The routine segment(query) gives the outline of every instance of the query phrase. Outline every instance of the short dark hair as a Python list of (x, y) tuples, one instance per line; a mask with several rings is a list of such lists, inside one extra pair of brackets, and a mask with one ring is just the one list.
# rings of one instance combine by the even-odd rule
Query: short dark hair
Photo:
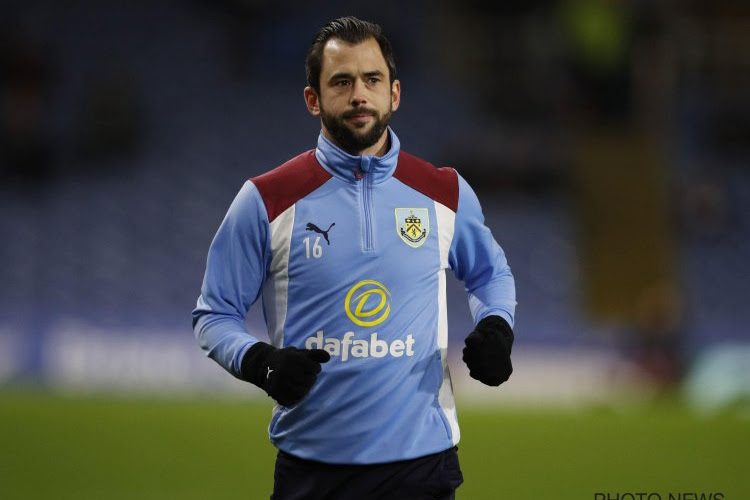
[(394, 82), (396, 78), (396, 66), (392, 48), (380, 25), (349, 16), (332, 20), (322, 27), (315, 36), (306, 58), (306, 76), (308, 85), (320, 94), (320, 80), (323, 48), (330, 39), (339, 39), (350, 44), (359, 44), (371, 38), (376, 39), (388, 67), (390, 83)]

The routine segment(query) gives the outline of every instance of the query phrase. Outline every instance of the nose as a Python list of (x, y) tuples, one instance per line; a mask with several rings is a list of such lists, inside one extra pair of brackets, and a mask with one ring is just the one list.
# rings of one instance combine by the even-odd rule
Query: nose
[(350, 99), (350, 104), (356, 107), (367, 103), (367, 100), (365, 90), (365, 83), (360, 79), (358, 78), (353, 81), (352, 88)]

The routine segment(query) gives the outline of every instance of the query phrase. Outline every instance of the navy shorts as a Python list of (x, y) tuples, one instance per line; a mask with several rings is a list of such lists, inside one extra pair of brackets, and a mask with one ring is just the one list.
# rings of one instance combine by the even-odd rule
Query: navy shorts
[(463, 477), (460, 469), (456, 446), (443, 452), (415, 459), (382, 464), (364, 465), (336, 465), (301, 459), (279, 450), (275, 467), (273, 500), (454, 500), (456, 488), (463, 482)]

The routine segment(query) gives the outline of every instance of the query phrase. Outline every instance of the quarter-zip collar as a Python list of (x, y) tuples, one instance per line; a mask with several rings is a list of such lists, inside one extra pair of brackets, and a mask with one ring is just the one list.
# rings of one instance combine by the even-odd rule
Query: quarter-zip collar
[(315, 153), (317, 159), (324, 169), (334, 176), (346, 181), (354, 183), (368, 176), (371, 183), (377, 184), (390, 178), (393, 174), (397, 165), (400, 148), (400, 141), (392, 129), (388, 126), (389, 142), (389, 150), (382, 156), (367, 155), (355, 156), (348, 154), (330, 141), (320, 132)]

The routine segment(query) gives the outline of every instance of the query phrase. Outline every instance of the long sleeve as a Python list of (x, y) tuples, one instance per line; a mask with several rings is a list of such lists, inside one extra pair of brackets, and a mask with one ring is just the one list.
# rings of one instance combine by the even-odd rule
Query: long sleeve
[(485, 317), (491, 315), (498, 315), (505, 319), (512, 327), (514, 323), (516, 300), (514, 279), (504, 252), (486, 226), (478, 198), (466, 181), (459, 174), (459, 200), (455, 223), (455, 232), (449, 255), (449, 263), (457, 278), (464, 282), (468, 295), (470, 308), (475, 324)]
[(209, 248), (205, 273), (200, 296), (192, 313), (194, 333), (201, 347), (209, 356), (236, 377), (240, 377), (240, 365), (245, 352), (258, 340), (246, 331), (245, 318), (250, 307), (259, 297), (271, 256), (268, 218), (265, 207), (253, 182), (247, 181), (234, 199)]

